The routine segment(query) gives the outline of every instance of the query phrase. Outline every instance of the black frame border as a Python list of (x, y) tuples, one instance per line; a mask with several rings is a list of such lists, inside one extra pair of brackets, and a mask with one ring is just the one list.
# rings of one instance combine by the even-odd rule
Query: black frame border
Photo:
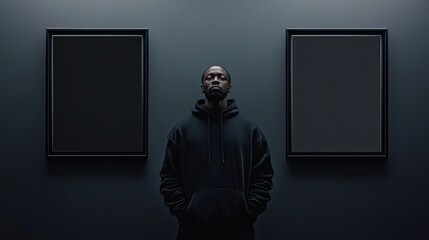
[[(149, 32), (147, 28), (47, 28), (46, 31), (46, 108), (46, 153), (48, 158), (59, 158), (66, 157), (87, 159), (88, 157), (93, 158), (117, 157), (136, 158), (148, 158), (148, 75), (148, 61), (149, 49), (148, 45), (149, 35), (148, 37)], [(140, 35), (143, 40), (142, 72), (143, 100), (144, 101), (142, 110), (144, 124), (143, 122), (143, 150), (138, 152), (53, 152), (52, 129), (52, 112), (51, 83), (52, 79), (51, 56), (51, 51), (52, 43), (51, 39), (52, 35), (135, 35)]]
[[(286, 31), (286, 109), (286, 157), (289, 158), (341, 158), (387, 158), (388, 124), (387, 120), (388, 108), (387, 102), (388, 100), (388, 87), (387, 83), (388, 77), (388, 29), (384, 28), (358, 28), (354, 29), (318, 28), (288, 28)], [(291, 110), (291, 82), (292, 78), (291, 73), (291, 66), (292, 62), (291, 57), (291, 49), (292, 37), (298, 35), (375, 35), (381, 37), (381, 44), (382, 58), (381, 71), (382, 75), (381, 80), (381, 113), (382, 117), (381, 136), (381, 152), (296, 152), (292, 151), (292, 141), (290, 132), (292, 128), (291, 123), (291, 119), (292, 115)]]

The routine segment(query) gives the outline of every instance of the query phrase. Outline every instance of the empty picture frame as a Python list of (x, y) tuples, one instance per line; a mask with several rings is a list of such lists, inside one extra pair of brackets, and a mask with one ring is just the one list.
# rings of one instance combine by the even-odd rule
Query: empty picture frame
[(287, 157), (387, 157), (387, 29), (286, 29), (287, 108)]
[(47, 157), (61, 157), (65, 156), (80, 157), (89, 157), (93, 156), (104, 157), (147, 157), (147, 131), (148, 53), (148, 29), (47, 29), (46, 33), (47, 41), (47, 67)]

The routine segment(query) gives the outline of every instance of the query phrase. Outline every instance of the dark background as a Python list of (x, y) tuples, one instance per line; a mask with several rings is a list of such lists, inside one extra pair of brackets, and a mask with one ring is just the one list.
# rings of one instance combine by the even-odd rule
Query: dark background
[[(211, 64), (225, 65), (232, 74), (232, 97), (236, 99), (243, 115), (258, 123), (263, 130), (270, 144), (275, 175), (271, 201), (267, 212), (260, 216), (256, 224), (256, 239), (427, 239), (429, 222), (429, 193), (426, 185), (429, 181), (428, 113), (429, 61), (428, 1), (424, 0), (359, 0), (292, 0), (233, 0), (184, 0), (180, 1), (152, 0), (97, 1), (93, 0), (58, 1), (4, 0), (0, 2), (0, 191), (0, 239), (175, 239), (177, 222), (164, 206), (158, 190), (160, 169), (167, 135), (173, 124), (179, 119), (189, 114), (195, 100), (200, 97), (200, 76), (204, 68)], [(71, 161), (47, 161), (45, 149), (45, 31), (46, 27), (131, 28), (149, 28), (149, 157), (146, 161), (85, 160), (81, 162)], [(294, 161), (285, 159), (285, 28), (389, 28), (389, 61), (388, 160), (355, 160), (351, 159)]]

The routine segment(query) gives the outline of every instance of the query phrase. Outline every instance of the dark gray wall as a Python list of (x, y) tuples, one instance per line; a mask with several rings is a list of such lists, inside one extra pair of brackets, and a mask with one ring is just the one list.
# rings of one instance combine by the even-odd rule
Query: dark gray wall
[[(264, 131), (270, 143), (275, 171), (273, 197), (267, 212), (259, 218), (256, 225), (257, 239), (428, 239), (429, 193), (426, 185), (429, 181), (428, 111), (429, 37), (427, 12), (429, 4), (426, 0), (359, 0), (292, 0), (263, 1), (251, 0), (182, 1), (150, 0), (99, 1), (93, 0), (58, 1), (2, 0), (0, 4), (0, 188), (0, 239), (174, 239), (177, 227), (175, 220), (163, 205), (158, 189), (160, 168), (167, 134), (170, 128), (178, 119), (187, 115), (195, 100), (200, 97), (199, 78), (203, 69), (210, 64), (223, 64), (229, 69), (233, 77), (232, 97), (237, 100), (243, 114), (258, 123)], [(49, 162), (45, 157), (45, 31), (47, 27), (126, 28), (150, 28), (149, 119), (149, 158), (145, 161), (73, 161)], [(389, 29), (389, 156), (387, 160), (338, 160), (290, 161), (285, 158), (285, 28), (337, 28), (365, 28), (380, 27)]]

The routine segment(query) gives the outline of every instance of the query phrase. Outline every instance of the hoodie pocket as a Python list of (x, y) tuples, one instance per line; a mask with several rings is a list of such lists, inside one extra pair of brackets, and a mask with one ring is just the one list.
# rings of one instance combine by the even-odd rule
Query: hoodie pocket
[(189, 204), (187, 212), (192, 221), (196, 224), (219, 226), (234, 226), (245, 223), (249, 223), (249, 215), (243, 192), (237, 190), (223, 189), (207, 189), (193, 194), (193, 195)]

